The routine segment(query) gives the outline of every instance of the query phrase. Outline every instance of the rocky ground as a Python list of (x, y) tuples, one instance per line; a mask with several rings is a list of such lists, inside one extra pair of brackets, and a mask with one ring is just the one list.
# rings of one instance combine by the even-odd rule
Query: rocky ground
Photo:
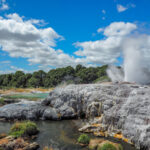
[(0, 140), (0, 149), (3, 150), (36, 150), (40, 147), (39, 146), (36, 142), (31, 143), (27, 141), (22, 138), (16, 138), (16, 139), (11, 136), (6, 136), (8, 137), (5, 137), (1, 139)]
[(96, 135), (111, 136), (122, 139), (127, 142), (132, 143), (138, 148), (149, 150), (150, 148), (150, 86), (142, 86), (134, 84), (124, 83), (118, 84), (108, 83), (102, 84), (74, 85), (70, 85), (62, 88), (57, 88), (49, 94), (48, 98), (42, 101), (38, 102), (33, 102), (25, 101), (13, 104), (6, 105), (0, 108), (0, 118), (8, 119), (49, 119), (54, 120), (67, 119), (81, 117), (91, 118), (98, 117), (97, 119), (92, 121), (85, 126), (80, 131), (92, 132)]

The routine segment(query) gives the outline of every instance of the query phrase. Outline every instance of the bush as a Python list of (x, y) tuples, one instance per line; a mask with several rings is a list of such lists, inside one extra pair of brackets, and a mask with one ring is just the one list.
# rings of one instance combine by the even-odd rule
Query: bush
[(117, 149), (113, 144), (109, 143), (106, 143), (104, 144), (97, 149), (99, 150), (117, 150)]
[(0, 104), (3, 105), (5, 104), (4, 99), (5, 98), (0, 98)]
[(31, 136), (37, 134), (39, 130), (38, 130), (37, 126), (34, 122), (28, 121), (25, 122), (18, 122), (13, 125), (11, 129), (9, 134), (15, 137), (16, 137)]
[(84, 134), (80, 135), (80, 137), (78, 138), (78, 142), (82, 144), (89, 144), (90, 139), (88, 135)]

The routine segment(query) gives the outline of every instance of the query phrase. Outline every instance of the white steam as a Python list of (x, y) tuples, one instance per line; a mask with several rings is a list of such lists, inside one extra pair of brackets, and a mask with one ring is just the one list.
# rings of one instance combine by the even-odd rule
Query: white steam
[(115, 66), (109, 66), (107, 70), (107, 73), (112, 82), (120, 82), (124, 80), (124, 74), (122, 69)]
[(112, 81), (119, 81), (135, 82), (141, 84), (149, 84), (150, 82), (150, 37), (146, 35), (145, 36), (141, 36), (137, 38), (129, 38), (124, 40), (123, 43), (122, 50), (124, 63), (123, 64), (123, 72), (125, 73), (122, 73), (122, 70), (121, 70), (114, 66), (110, 66), (107, 71), (108, 76), (110, 77)]

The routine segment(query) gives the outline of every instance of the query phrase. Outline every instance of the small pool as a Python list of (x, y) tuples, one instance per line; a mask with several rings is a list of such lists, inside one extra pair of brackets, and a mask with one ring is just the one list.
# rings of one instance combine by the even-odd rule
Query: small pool
[[(80, 134), (80, 131), (79, 133), (76, 125), (77, 125), (78, 120), (66, 120), (62, 121), (38, 121), (36, 122), (39, 129), (40, 129), (40, 134), (39, 132), (38, 137), (35, 141), (39, 143), (40, 145), (40, 149), (38, 150), (42, 150), (44, 146), (50, 146), (55, 150), (87, 150), (87, 148), (84, 148), (79, 145), (76, 144), (78, 138)], [(13, 123), (7, 122), (0, 122), (0, 133), (8, 133)], [(123, 145), (124, 150), (136, 150), (135, 148), (128, 144), (122, 141), (115, 139), (110, 139), (112, 138), (108, 139), (121, 144)], [(92, 135), (89, 136), (93, 137)]]
[(3, 97), (7, 99), (16, 99), (14, 100), (20, 99), (35, 100), (39, 100), (44, 99), (50, 94), (48, 93), (20, 93), (18, 94), (14, 94), (4, 95)]

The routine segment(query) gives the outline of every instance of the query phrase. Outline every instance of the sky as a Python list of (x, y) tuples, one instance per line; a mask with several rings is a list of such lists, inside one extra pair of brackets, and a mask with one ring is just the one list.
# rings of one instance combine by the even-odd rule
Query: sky
[[(149, 38), (150, 30), (150, 0), (41, 0), (0, 0), (0, 74), (14, 72), (18, 70), (26, 72), (32, 72), (40, 69), (47, 71), (54, 68), (69, 66), (69, 65), (75, 67), (78, 63), (88, 67), (93, 66), (100, 66), (106, 64), (122, 65), (124, 52), (127, 47), (128, 41), (131, 39), (140, 43), (139, 48), (144, 48), (145, 55), (150, 57), (150, 52), (146, 53), (145, 50), (150, 50), (150, 36)], [(143, 36), (145, 39), (143, 42)], [(147, 44), (145, 45), (145, 40)]]

